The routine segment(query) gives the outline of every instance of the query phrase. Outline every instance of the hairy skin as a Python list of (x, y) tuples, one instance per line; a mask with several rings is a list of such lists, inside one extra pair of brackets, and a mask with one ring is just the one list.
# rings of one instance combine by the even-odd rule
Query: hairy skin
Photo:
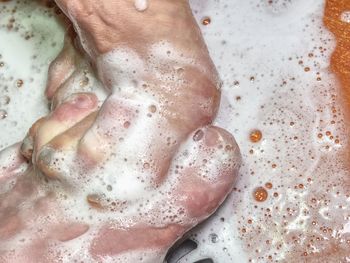
[[(135, 9), (133, 1), (96, 1), (60, 0), (56, 2), (72, 21), (89, 61), (74, 47), (74, 33), (68, 32), (64, 48), (50, 68), (46, 95), (53, 101), (52, 113), (33, 125), (21, 147), (21, 153), (33, 163), (26, 169), (12, 169), (26, 163), (19, 155), (1, 171), (0, 178), (4, 182), (0, 188), (0, 214), (3, 218), (0, 222), (0, 262), (46, 262), (83, 260), (101, 262), (108, 260), (115, 262), (161, 262), (170, 246), (187, 231), (213, 213), (223, 201), (232, 189), (240, 162), (239, 149), (232, 135), (220, 128), (210, 125), (218, 110), (220, 96), (218, 76), (194, 19), (187, 1), (153, 0), (143, 13)], [(129, 64), (116, 64), (105, 58), (106, 54), (116, 50), (135, 55), (143, 66), (142, 70), (137, 70), (135, 79), (124, 73), (115, 78), (116, 72), (122, 72)], [(132, 182), (111, 195), (108, 191), (95, 188), (97, 177), (103, 180), (114, 180), (113, 189), (126, 180)], [(172, 51), (182, 56), (166, 56), (162, 53), (151, 53), (152, 47), (160, 42), (171, 44)], [(120, 79), (127, 79), (134, 85), (125, 87)], [(26, 240), (17, 249), (13, 246), (17, 240)], [(70, 248), (80, 242), (84, 242), (73, 253)], [(79, 220), (77, 208), (86, 216)], [(14, 146), (11, 152), (18, 153), (18, 146)], [(80, 82), (88, 76), (88, 84)], [(79, 208), (74, 206), (73, 202), (82, 204)], [(90, 64), (98, 73), (97, 79)], [(102, 85), (108, 94), (100, 91)], [(168, 74), (173, 78), (162, 78)]]

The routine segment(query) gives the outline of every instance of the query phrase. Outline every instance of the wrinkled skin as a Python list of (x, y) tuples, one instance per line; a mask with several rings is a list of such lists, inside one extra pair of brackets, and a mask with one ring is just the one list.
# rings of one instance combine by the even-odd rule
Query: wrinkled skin
[[(3, 153), (0, 158), (5, 165), (0, 172), (0, 262), (51, 262), (80, 260), (103, 262), (110, 260), (114, 262), (161, 262), (170, 246), (187, 231), (213, 213), (232, 189), (240, 161), (239, 150), (233, 137), (222, 129), (210, 125), (217, 111), (220, 96), (217, 74), (193, 17), (187, 1), (167, 1), (153, 0), (146, 11), (138, 12), (133, 5), (133, 1), (96, 1), (60, 0), (56, 2), (72, 21), (82, 44), (77, 48), (74, 34), (70, 28), (67, 34), (64, 48), (50, 67), (46, 95), (52, 102), (52, 114), (37, 121), (30, 130), (19, 150), (17, 144)], [(126, 50), (135, 55), (145, 68), (136, 73), (136, 81), (123, 73), (114, 78), (116, 72), (130, 65), (115, 64), (102, 58), (105, 54), (114, 50)], [(160, 41), (170, 43), (173, 50), (192, 63), (181, 62), (177, 56), (164, 57), (162, 53), (152, 53), (152, 61), (149, 58), (151, 47)], [(124, 87), (120, 79), (130, 79), (130, 83), (134, 83), (132, 88)], [(98, 72), (98, 81), (89, 64)], [(164, 78), (158, 76), (170, 75), (174, 78)]]

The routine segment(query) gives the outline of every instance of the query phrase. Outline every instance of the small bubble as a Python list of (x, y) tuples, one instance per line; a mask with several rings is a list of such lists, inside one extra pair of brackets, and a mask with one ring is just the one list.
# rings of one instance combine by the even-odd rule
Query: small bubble
[(202, 24), (206, 26), (210, 24), (211, 22), (211, 18), (209, 17), (204, 17), (202, 20)]
[(151, 113), (155, 113), (157, 111), (157, 107), (154, 105), (150, 105), (152, 106), (148, 106), (150, 107), (148, 108)]
[(257, 187), (254, 191), (253, 195), (256, 201), (261, 202), (265, 201), (267, 199), (268, 195), (268, 194), (265, 188), (261, 187)]
[(81, 88), (82, 87), (83, 87), (87, 86), (89, 82), (89, 78), (88, 77), (84, 77), (80, 82), (79, 84)]
[(6, 111), (5, 110), (1, 110), (0, 108), (0, 120), (5, 119), (8, 115)]
[(350, 11), (344, 11), (340, 16), (341, 21), (346, 23), (350, 23)]
[(250, 134), (249, 139), (250, 137), (251, 142), (255, 143), (259, 142), (262, 138), (262, 132), (259, 130), (253, 130)]
[(24, 82), (23, 80), (19, 79), (16, 81), (16, 86), (19, 88), (23, 86)]
[(123, 125), (124, 127), (125, 128), (129, 128), (130, 127), (130, 123), (131, 122), (127, 121), (126, 122), (125, 121)]
[(194, 134), (193, 139), (195, 141), (199, 141), (203, 138), (204, 134), (205, 133), (201, 130), (199, 130)]
[(0, 67), (4, 67), (5, 63), (4, 62), (0, 62)]
[(149, 169), (150, 168), (150, 164), (146, 162), (143, 164), (143, 168), (145, 169)]
[(111, 185), (107, 185), (107, 191), (112, 191), (113, 189)]
[(273, 186), (272, 183), (268, 182), (265, 184), (265, 187), (268, 189), (272, 189)]
[(5, 96), (0, 97), (0, 106), (3, 105), (8, 105), (10, 102), (10, 97), (5, 95)]
[(209, 235), (209, 238), (212, 243), (217, 243), (219, 240), (218, 236), (216, 235), (218, 234), (213, 233)]
[(178, 68), (177, 71), (178, 74), (182, 74), (184, 71), (184, 69), (182, 68)]

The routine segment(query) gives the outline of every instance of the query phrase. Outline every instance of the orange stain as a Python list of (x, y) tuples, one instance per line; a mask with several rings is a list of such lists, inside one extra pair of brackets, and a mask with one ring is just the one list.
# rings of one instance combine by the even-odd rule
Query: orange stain
[(332, 55), (330, 63), (330, 67), (332, 71), (336, 74), (339, 80), (342, 87), (342, 91), (345, 99), (346, 106), (350, 109), (350, 23), (342, 18), (345, 12), (350, 12), (350, 1), (346, 0), (327, 0), (326, 3), (324, 17), (323, 21), (325, 25), (334, 35), (337, 41), (337, 45)]

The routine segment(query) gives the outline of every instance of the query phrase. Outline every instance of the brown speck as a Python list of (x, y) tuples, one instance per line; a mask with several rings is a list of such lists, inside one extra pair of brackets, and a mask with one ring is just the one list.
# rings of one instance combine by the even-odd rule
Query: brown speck
[(211, 22), (211, 18), (209, 17), (204, 17), (202, 20), (202, 25), (205, 25), (206, 26), (210, 24)]
[(18, 79), (16, 82), (16, 86), (19, 88), (23, 86), (24, 82), (22, 79)]
[(99, 195), (95, 194), (91, 194), (87, 196), (87, 201), (91, 207), (92, 206), (94, 208), (101, 209), (102, 207), (101, 201), (101, 197)]

